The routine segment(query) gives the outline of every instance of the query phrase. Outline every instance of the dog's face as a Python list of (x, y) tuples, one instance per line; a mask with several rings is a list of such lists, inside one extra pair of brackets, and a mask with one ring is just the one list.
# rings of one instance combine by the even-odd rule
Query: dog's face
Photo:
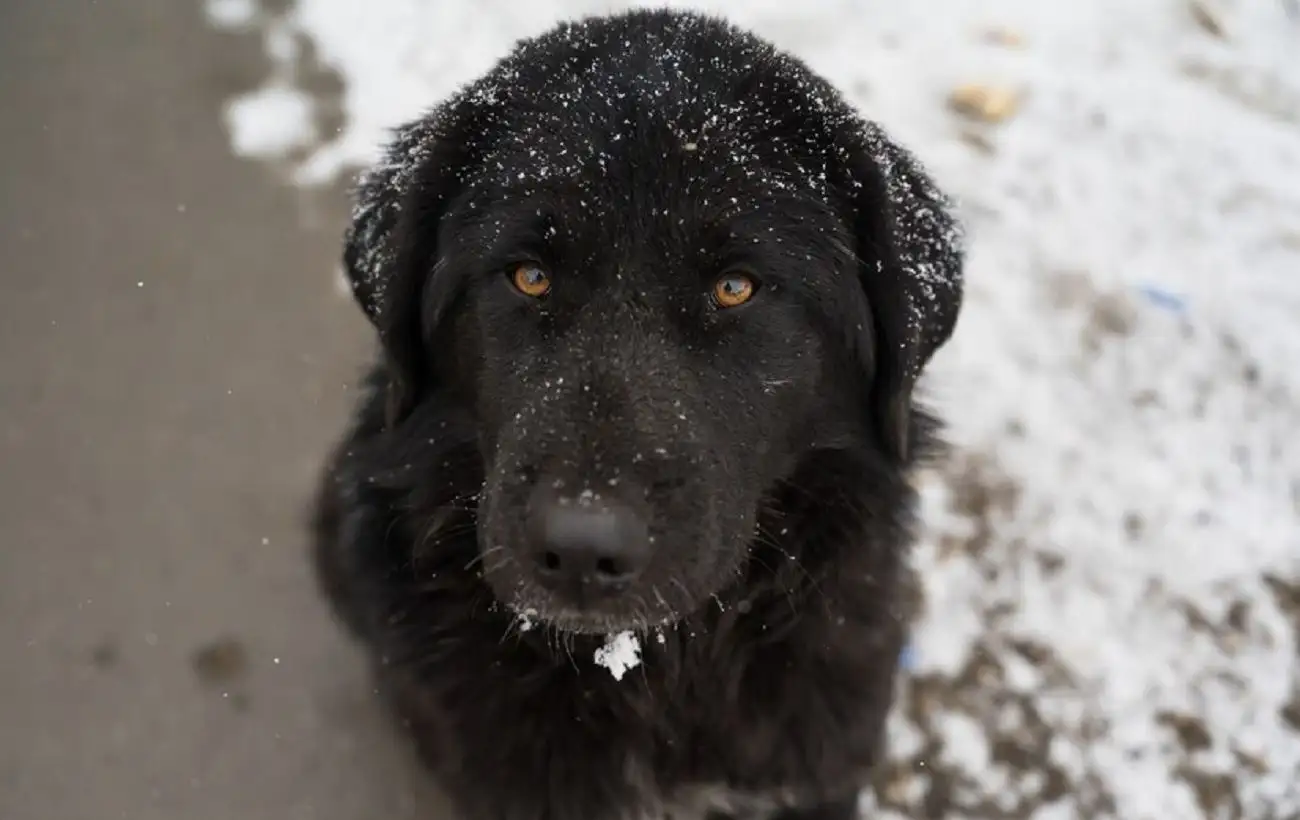
[(603, 152), (608, 176), (583, 171), (538, 184), (534, 156), (582, 155), (582, 147), (561, 135), (537, 132), (497, 155), (507, 174), (475, 186), (450, 212), (442, 273), (465, 282), (451, 327), (461, 349), (454, 359), (479, 422), (487, 477), (478, 520), (487, 576), (503, 599), (568, 629), (605, 628), (629, 621), (659, 622), (689, 611), (737, 576), (763, 495), (813, 443), (810, 426), (832, 377), (821, 306), (851, 297), (858, 288), (841, 222), (817, 204), (781, 190), (761, 165), (750, 179), (738, 172), (724, 144), (683, 145), (667, 132), (619, 139)]
[(393, 151), (394, 162), (367, 180), (348, 255), (359, 297), (381, 328), (394, 374), (394, 425), (433, 392), (452, 397), (475, 421), (484, 480), (476, 522), (484, 575), (502, 603), (568, 631), (613, 631), (668, 622), (694, 611), (742, 577), (755, 537), (765, 497), (818, 448), (872, 447), (887, 458), (906, 459), (908, 393), (919, 365), (950, 331), (958, 290), (953, 277), (932, 276), (925, 286), (950, 288), (936, 298), (904, 281), (891, 232), (903, 229), (885, 199), (901, 190), (933, 214), (910, 229), (923, 247), (909, 250), (918, 264), (956, 263), (949, 222), (919, 172), (895, 192), (888, 171), (914, 173), (907, 156), (862, 137), (862, 125), (800, 65), (719, 24), (684, 15), (641, 14), (588, 23), (527, 43), (487, 81), (448, 104), (438, 120), (410, 127)]

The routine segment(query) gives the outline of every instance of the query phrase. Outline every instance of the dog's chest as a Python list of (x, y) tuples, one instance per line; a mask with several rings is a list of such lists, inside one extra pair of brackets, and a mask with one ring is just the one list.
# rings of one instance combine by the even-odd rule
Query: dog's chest
[(695, 782), (680, 785), (663, 790), (655, 786), (655, 778), (649, 768), (630, 763), (626, 770), (629, 785), (640, 798), (625, 815), (625, 820), (707, 820), (719, 816), (742, 818), (746, 820), (764, 820), (782, 810), (797, 805), (797, 797), (792, 789), (741, 790), (721, 782)]
[(793, 794), (778, 789), (759, 792), (738, 790), (722, 783), (692, 784), (675, 790), (666, 798), (662, 815), (665, 820), (703, 820), (719, 815), (757, 820), (762, 820), (776, 814), (779, 810), (792, 807), (796, 803)]

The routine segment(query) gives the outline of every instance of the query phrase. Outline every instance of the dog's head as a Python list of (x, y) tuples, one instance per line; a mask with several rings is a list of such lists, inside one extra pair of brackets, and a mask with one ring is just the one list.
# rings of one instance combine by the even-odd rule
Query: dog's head
[(502, 602), (570, 631), (604, 631), (673, 620), (729, 586), (745, 564), (764, 500), (812, 451), (864, 447), (900, 468), (910, 460), (912, 388), (924, 364), (952, 332), (960, 300), (961, 251), (946, 204), (910, 156), (853, 113), (835, 92), (797, 61), (715, 19), (663, 12), (642, 12), (569, 24), (521, 45), (488, 75), (398, 134), (383, 163), (363, 180), (345, 257), (356, 297), (380, 332), (391, 375), (388, 424), (398, 426), (434, 394), (473, 417), (486, 479), (476, 514), (485, 576)]

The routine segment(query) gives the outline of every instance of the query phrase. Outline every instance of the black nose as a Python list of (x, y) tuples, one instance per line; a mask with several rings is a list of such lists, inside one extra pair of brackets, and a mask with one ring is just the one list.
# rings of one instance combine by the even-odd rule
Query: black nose
[(650, 555), (648, 530), (644, 520), (628, 507), (604, 502), (585, 503), (574, 501), (553, 500), (535, 506), (531, 513), (533, 558), (539, 580), (553, 589), (562, 589), (580, 595), (614, 592), (635, 579), (645, 567)]

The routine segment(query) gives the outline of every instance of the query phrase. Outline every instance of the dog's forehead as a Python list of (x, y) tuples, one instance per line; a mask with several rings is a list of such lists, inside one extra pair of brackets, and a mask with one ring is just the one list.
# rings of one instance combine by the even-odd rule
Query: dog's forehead
[(570, 251), (591, 255), (592, 262), (654, 246), (665, 258), (717, 251), (721, 245), (764, 241), (780, 222), (780, 235), (793, 246), (824, 245), (826, 236), (808, 237), (809, 231), (825, 231), (835, 211), (828, 174), (831, 156), (811, 150), (800, 152), (774, 147), (750, 126), (757, 115), (743, 103), (714, 96), (664, 101), (642, 90), (634, 90), (609, 105), (595, 88), (576, 91), (566, 116), (557, 116), (551, 100), (533, 98), (532, 110), (512, 113), (494, 144), (464, 182), (483, 239), (490, 244), (518, 240), (520, 225), (545, 225), (543, 239), (565, 241)]
[(826, 199), (828, 169), (838, 148), (834, 136), (852, 116), (829, 88), (797, 62), (763, 42), (710, 21), (690, 17), (670, 20), (672, 30), (634, 31), (606, 24), (576, 25), (523, 45), (479, 88), (478, 100), (493, 110), (483, 119), (485, 154), (466, 183), (495, 194), (526, 193), (531, 189), (556, 184), (578, 187), (617, 192), (617, 186), (599, 186), (600, 181), (613, 179), (680, 192), (693, 186), (745, 189), (754, 194), (780, 193)]
[(457, 170), (456, 226), (463, 242), (505, 259), (531, 249), (612, 276), (657, 263), (669, 263), (685, 277), (723, 259), (840, 258), (843, 239), (848, 133), (863, 125), (833, 90), (798, 62), (760, 41), (709, 21), (656, 18), (676, 30), (643, 32), (607, 25), (575, 28), (525, 44), (466, 94), (460, 104), (475, 112), (468, 129), (454, 132), (474, 159)]
[(748, 126), (754, 114), (729, 101), (701, 99), (669, 104), (644, 95), (628, 95), (617, 108), (586, 97), (571, 115), (558, 117), (552, 109), (517, 113), (468, 181), (466, 186), (502, 198), (528, 197), (535, 191), (560, 191), (599, 202), (604, 197), (635, 193), (647, 195), (696, 197), (727, 193), (766, 198), (797, 196), (826, 201), (828, 156), (811, 151), (802, 154), (775, 151), (762, 135)]

